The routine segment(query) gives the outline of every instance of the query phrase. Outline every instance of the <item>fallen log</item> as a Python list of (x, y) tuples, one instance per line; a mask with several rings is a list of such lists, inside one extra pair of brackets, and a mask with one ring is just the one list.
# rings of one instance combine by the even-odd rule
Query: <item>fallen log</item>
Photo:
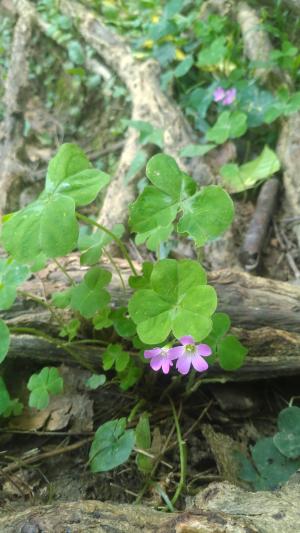
[[(237, 271), (224, 270), (209, 273), (209, 282), (216, 288), (219, 298), (219, 310), (227, 313), (231, 316), (234, 332), (249, 349), (245, 365), (235, 373), (225, 372), (217, 366), (211, 368), (206, 379), (231, 380), (253, 380), (300, 373), (300, 291), (300, 287), (277, 281), (253, 276)], [(69, 363), (73, 360), (66, 347), (62, 346), (64, 339), (58, 338), (56, 343), (48, 339), (26, 334), (17, 335), (13, 334), (9, 354), (10, 358), (30, 358), (42, 364), (49, 363)], [(11, 328), (32, 328), (39, 329), (44, 335), (48, 333), (57, 338), (59, 327), (48, 309), (43, 308), (26, 296), (19, 298), (13, 308), (1, 314)], [(21, 289), (39, 298), (45, 297), (48, 301), (53, 293), (67, 288), (64, 276), (55, 264), (51, 263), (38, 276), (28, 280)], [(102, 346), (89, 345), (87, 341), (85, 345), (72, 345), (73, 358), (76, 357), (89, 365), (98, 365), (103, 350)], [(72, 254), (64, 261), (64, 266), (73, 280), (79, 281), (87, 270), (79, 266), (79, 258), (77, 254)], [(130, 289), (124, 292), (120, 286), (120, 280), (114, 272), (111, 287), (113, 303), (120, 305), (129, 299)], [(130, 274), (128, 267), (124, 260), (116, 259), (125, 281)], [(112, 268), (109, 264), (105, 263), (106, 268)]]
[[(300, 332), (300, 287), (288, 283), (252, 275), (239, 271), (226, 269), (208, 273), (208, 281), (217, 291), (219, 304), (218, 310), (230, 314), (233, 326), (251, 329), (255, 329), (259, 327), (270, 327), (293, 332)], [(68, 282), (55, 263), (50, 263), (47, 268), (40, 272), (38, 277), (32, 278), (23, 285), (22, 289), (36, 296), (50, 298), (54, 292), (64, 290)], [(102, 260), (103, 266), (112, 271), (112, 280), (110, 286), (113, 303), (120, 305), (127, 302), (131, 292), (130, 287), (123, 292), (119, 277), (108, 261)], [(74, 281), (80, 281), (88, 267), (80, 267), (78, 254), (72, 254), (61, 263)], [(14, 309), (8, 312), (7, 316), (25, 313), (26, 319), (30, 324), (30, 310), (36, 309), (36, 305), (23, 298), (18, 301)], [(126, 284), (131, 272), (126, 261), (122, 259), (115, 259), (117, 265), (121, 272), (123, 278)], [(140, 266), (136, 264), (136, 269), (140, 271)]]
[(193, 507), (181, 513), (165, 513), (154, 510), (149, 507), (124, 504), (115, 504), (90, 500), (75, 502), (63, 502), (46, 505), (33, 506), (26, 510), (18, 511), (0, 511), (0, 530), (4, 533), (12, 533), (18, 531), (22, 533), (52, 532), (61, 533), (69, 531), (76, 533), (87, 531), (93, 531), (101, 533), (106, 531), (138, 533), (192, 533), (196, 532), (209, 533), (260, 533), (274, 533), (282, 531), (286, 533), (294, 533), (298, 531), (300, 486), (297, 473), (280, 491), (272, 492), (248, 492), (227, 482), (211, 484), (195, 498)]

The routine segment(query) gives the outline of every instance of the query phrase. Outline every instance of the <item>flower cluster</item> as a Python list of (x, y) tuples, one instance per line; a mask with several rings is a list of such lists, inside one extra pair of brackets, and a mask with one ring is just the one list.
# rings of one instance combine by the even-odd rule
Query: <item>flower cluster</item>
[(173, 360), (177, 360), (176, 367), (179, 373), (186, 375), (189, 371), (191, 367), (200, 372), (207, 370), (208, 366), (207, 362), (202, 358), (211, 355), (212, 351), (208, 345), (204, 344), (195, 344), (195, 339), (191, 336), (184, 336), (179, 339), (181, 346), (169, 347), (168, 345), (162, 348), (156, 348), (144, 351), (144, 357), (150, 360), (150, 366), (155, 371), (162, 369), (163, 373), (167, 374), (173, 365)]
[(224, 106), (232, 104), (236, 97), (236, 89), (234, 88), (229, 89), (225, 91), (222, 87), (217, 87), (213, 94), (214, 100), (215, 102), (219, 102)]

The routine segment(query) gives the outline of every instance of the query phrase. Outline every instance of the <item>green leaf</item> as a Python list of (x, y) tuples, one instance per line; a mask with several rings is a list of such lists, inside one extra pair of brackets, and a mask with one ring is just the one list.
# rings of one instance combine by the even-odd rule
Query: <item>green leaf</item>
[(91, 165), (82, 150), (74, 144), (63, 144), (49, 165), (46, 180), (45, 190), (36, 201), (11, 216), (4, 222), (2, 232), (2, 239), (5, 249), (16, 259), (24, 263), (34, 262), (39, 255), (43, 254), (45, 259), (65, 255), (74, 249), (77, 243), (78, 235), (78, 225), (75, 214), (75, 205), (85, 205), (93, 200), (101, 189), (108, 183), (110, 177), (96, 169), (92, 169)]
[(164, 154), (157, 154), (150, 159), (146, 168), (146, 174), (151, 183), (157, 187), (157, 188), (166, 193), (175, 200), (179, 200), (184, 185), (183, 180), (184, 173), (179, 168), (177, 164), (173, 158)]
[[(209, 345), (213, 351), (217, 351), (217, 346), (220, 341), (225, 335), (228, 331), (230, 327), (230, 320), (228, 315), (224, 313), (215, 313), (212, 318), (212, 329), (208, 337), (204, 341), (204, 343)], [(215, 358), (214, 354), (211, 358)], [(207, 360), (210, 361), (210, 359)]]
[(127, 366), (129, 362), (130, 358), (128, 352), (123, 351), (121, 344), (110, 344), (105, 351), (102, 358), (103, 366), (103, 370), (110, 370), (114, 365), (117, 372), (122, 372)]
[(172, 259), (165, 259), (156, 263), (153, 268), (150, 280), (150, 288), (137, 290), (130, 300), (128, 308), (133, 321), (137, 324), (137, 333), (143, 342), (150, 345), (163, 342), (171, 332), (178, 338), (184, 335), (191, 335), (197, 340), (201, 340), (209, 334), (212, 324), (210, 317), (215, 310), (217, 301), (214, 289), (206, 284), (206, 276), (204, 271), (198, 263), (190, 260), (177, 261)]
[[(93, 265), (98, 262), (102, 255), (104, 247), (113, 241), (111, 236), (101, 230), (98, 230), (93, 233), (89, 234), (80, 233), (78, 241), (78, 247), (81, 253), (80, 260), (80, 265)], [(125, 229), (122, 224), (117, 224), (112, 228), (112, 232), (119, 238), (121, 238), (123, 234)]]
[(231, 193), (238, 193), (253, 187), (259, 182), (271, 176), (280, 169), (280, 163), (276, 153), (267, 146), (265, 146), (259, 157), (252, 161), (240, 166), (233, 164), (224, 165), (221, 169), (220, 173), (224, 181), (228, 186)]
[(232, 335), (227, 335), (218, 345), (218, 354), (220, 365), (224, 370), (232, 371), (238, 369), (243, 363), (248, 350), (243, 346), (237, 338)]
[(44, 198), (44, 200), (38, 200), (12, 215), (10, 219), (3, 224), (2, 233), (3, 244), (6, 250), (17, 260), (25, 263), (29, 263), (35, 259), (41, 252), (45, 253), (47, 257), (52, 258), (65, 255), (74, 249), (76, 245), (78, 236), (78, 226), (75, 214), (75, 206), (74, 201), (70, 198), (57, 194), (52, 197)]
[(131, 359), (129, 364), (124, 371), (118, 373), (118, 377), (120, 380), (120, 388), (124, 391), (128, 390), (130, 388), (136, 384), (139, 380), (142, 374), (142, 370), (140, 367), (136, 366), (133, 360)]
[(78, 41), (73, 40), (69, 42), (67, 46), (69, 58), (73, 64), (77, 65), (83, 65), (85, 60), (85, 56), (84, 51), (81, 45)]
[(97, 169), (93, 169), (91, 164), (79, 146), (69, 143), (65, 143), (59, 149), (56, 155), (51, 161), (48, 167), (45, 188), (45, 192), (50, 194), (59, 193), (69, 197), (73, 199), (76, 206), (81, 206), (86, 205), (93, 201), (101, 189), (109, 183), (110, 179), (107, 174)]
[[(153, 125), (147, 122), (141, 121), (132, 120), (128, 121), (128, 125), (137, 129), (140, 133), (139, 141), (142, 146), (149, 144), (156, 144), (159, 148), (163, 148), (164, 142), (164, 133), (162, 129), (154, 127)], [(140, 153), (145, 155), (145, 157), (142, 167), (145, 164), (147, 155), (144, 151), (140, 150), (142, 151), (137, 152), (137, 156)]]
[(236, 138), (242, 136), (246, 132), (247, 128), (247, 114), (236, 111), (232, 112), (228, 111), (223, 111), (219, 116), (215, 124), (206, 134), (206, 139), (209, 141), (215, 142), (218, 144), (222, 144), (230, 138)]
[(20, 265), (15, 261), (11, 259), (0, 259), (0, 309), (3, 310), (9, 309), (13, 304), (15, 300), (16, 296), (16, 291), (17, 287), (27, 279), (30, 273), (29, 268), (25, 265)]
[(6, 356), (8, 352), (10, 343), (10, 334), (9, 329), (6, 324), (1, 318), (0, 320), (0, 363), (2, 363)]
[(122, 418), (117, 420), (111, 420), (100, 426), (96, 432), (90, 451), (89, 455), (92, 472), (101, 472), (113, 469), (127, 461), (133, 449), (135, 442), (135, 434), (133, 430), (125, 430), (126, 424), (126, 418)]
[(294, 461), (289, 460), (280, 453), (274, 445), (272, 437), (260, 439), (252, 450), (252, 456), (257, 469), (261, 476), (268, 481), (269, 489), (273, 489), (277, 488), (279, 484), (286, 482), (290, 477), (300, 466), (300, 460)]
[(173, 158), (164, 154), (157, 154), (150, 159), (147, 165), (146, 170), (147, 177), (156, 188), (150, 186), (146, 187), (137, 200), (130, 206), (130, 223), (132, 230), (138, 233), (145, 233), (155, 229), (159, 226), (163, 227), (170, 226), (172, 222), (175, 218), (179, 207), (179, 202), (194, 193), (196, 189), (196, 184), (191, 178), (181, 171)]
[[(135, 430), (136, 442), (136, 447), (145, 451), (149, 451), (151, 447), (151, 434), (149, 420), (149, 416), (147, 413), (143, 413), (140, 417), (137, 425)], [(144, 455), (140, 453), (137, 453), (136, 462), (139, 470), (144, 474), (150, 473), (153, 465), (153, 461), (151, 458)]]
[[(21, 415), (22, 412), (24, 407), (22, 403), (16, 398), (11, 400), (10, 401), (9, 405), (3, 414), (4, 418), (8, 418), (12, 416), (17, 416)], [(1, 397), (1, 392), (0, 395)], [(1, 412), (1, 407), (0, 410)]]
[(160, 243), (168, 240), (171, 235), (173, 231), (173, 224), (165, 226), (159, 226), (147, 232), (138, 234), (135, 239), (135, 244), (139, 245), (146, 242), (147, 248), (152, 251), (156, 252)]
[(76, 286), (71, 288), (71, 299), (70, 304), (71, 308), (79, 311), (84, 318), (91, 318), (97, 312), (107, 306), (110, 300), (110, 295), (103, 287), (107, 285), (111, 280), (111, 273), (99, 267), (94, 267), (85, 274), (83, 281)]
[(93, 317), (93, 325), (96, 330), (100, 330), (104, 328), (110, 327), (113, 323), (110, 317), (111, 309), (108, 307), (106, 307), (102, 309)]
[(77, 335), (78, 331), (80, 327), (80, 321), (77, 319), (72, 319), (72, 320), (65, 324), (61, 329), (59, 333), (60, 338), (61, 337), (68, 337), (68, 341), (71, 342)]
[(174, 74), (176, 78), (178, 78), (182, 77), (188, 73), (192, 66), (193, 66), (194, 62), (193, 56), (189, 55), (185, 58), (185, 59), (178, 64), (174, 71)]
[(64, 309), (65, 308), (70, 304), (71, 298), (71, 289), (66, 289), (66, 290), (56, 293), (53, 294), (51, 299), (51, 303), (58, 308)]
[(128, 315), (128, 310), (125, 306), (120, 308), (112, 311), (110, 316), (117, 334), (121, 337), (133, 337), (136, 333), (136, 329), (135, 325), (132, 320)]
[(11, 402), (10, 396), (8, 392), (4, 381), (2, 377), (0, 375), (0, 415), (4, 415), (4, 414), (10, 406)]
[(180, 156), (183, 157), (191, 157), (189, 158), (202, 156), (204, 155), (216, 147), (216, 145), (214, 144), (190, 144), (181, 149), (180, 152)]
[(213, 65), (217, 65), (219, 63), (225, 58), (226, 52), (226, 38), (222, 36), (217, 38), (207, 47), (202, 49), (199, 53), (197, 61), (197, 65), (200, 67), (205, 67)]
[(105, 384), (106, 380), (106, 376), (103, 374), (92, 374), (85, 382), (87, 387), (93, 390), (95, 390), (99, 387)]
[(278, 417), (278, 424), (279, 432), (274, 435), (273, 440), (275, 447), (286, 457), (292, 459), (300, 458), (300, 407), (292, 406), (281, 411)]
[(166, 226), (170, 225), (176, 216), (178, 208), (178, 201), (174, 200), (171, 196), (151, 186), (147, 186), (143, 191), (138, 198), (130, 207), (130, 224), (132, 231), (139, 233), (144, 233), (155, 229), (159, 226)]
[(31, 392), (29, 398), (29, 406), (34, 407), (40, 410), (46, 408), (49, 403), (49, 395), (55, 395), (60, 394), (63, 390), (63, 378), (59, 375), (59, 371), (54, 367), (44, 367), (39, 374), (33, 374), (30, 378), (27, 385), (28, 388)]
[(157, 154), (149, 160), (146, 170), (147, 175), (153, 186), (146, 187), (138, 198), (130, 207), (130, 223), (132, 230), (137, 233), (136, 242), (140, 243), (146, 240), (148, 247), (152, 250), (156, 249), (161, 242), (170, 236), (172, 229), (172, 224), (179, 212), (183, 210), (183, 215), (178, 224), (177, 229), (180, 233), (187, 233), (201, 246), (208, 240), (216, 237), (228, 227), (233, 217), (233, 204), (228, 194), (219, 187), (213, 186), (202, 188), (201, 192), (196, 192), (196, 184), (192, 179), (180, 170), (173, 158), (164, 154)]
[(217, 237), (228, 228), (232, 221), (234, 214), (234, 208), (233, 203), (229, 195), (221, 188), (217, 186), (206, 186), (198, 193), (185, 202), (183, 206), (183, 215), (178, 224), (178, 231), (181, 233), (188, 233), (195, 241), (198, 246), (203, 246), (207, 241)]
[(129, 279), (129, 286), (134, 289), (148, 288), (151, 286), (150, 281), (151, 275), (153, 268), (153, 263), (146, 261), (145, 261), (142, 266), (142, 271), (144, 273), (140, 276), (130, 276)]

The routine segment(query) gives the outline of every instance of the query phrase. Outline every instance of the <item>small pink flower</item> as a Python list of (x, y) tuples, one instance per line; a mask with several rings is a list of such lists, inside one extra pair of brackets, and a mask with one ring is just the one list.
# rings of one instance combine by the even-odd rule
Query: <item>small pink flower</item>
[(148, 350), (144, 351), (144, 358), (151, 359), (150, 363), (150, 367), (155, 371), (162, 369), (164, 374), (168, 374), (170, 368), (173, 364), (172, 360), (177, 358), (177, 356), (170, 354), (169, 346), (166, 346), (162, 348), (155, 348)]
[(224, 106), (232, 104), (236, 97), (237, 92), (235, 88), (232, 88), (225, 91), (222, 87), (219, 87), (214, 91), (213, 96), (215, 102), (219, 102)]
[(213, 94), (214, 100), (216, 102), (222, 101), (225, 96), (225, 92), (223, 88), (221, 87), (217, 87), (219, 88), (216, 88)]
[(231, 105), (235, 99), (236, 97), (236, 90), (235, 88), (231, 88), (225, 92), (225, 96), (222, 101), (222, 104), (225, 105)]
[(188, 373), (192, 365), (195, 370), (201, 372), (207, 370), (208, 366), (207, 362), (202, 358), (211, 355), (212, 351), (210, 347), (205, 344), (200, 344), (196, 345), (193, 336), (184, 336), (179, 339), (182, 345), (177, 347), (171, 348), (169, 351), (169, 356), (173, 359), (177, 358), (176, 368), (180, 373), (184, 375)]

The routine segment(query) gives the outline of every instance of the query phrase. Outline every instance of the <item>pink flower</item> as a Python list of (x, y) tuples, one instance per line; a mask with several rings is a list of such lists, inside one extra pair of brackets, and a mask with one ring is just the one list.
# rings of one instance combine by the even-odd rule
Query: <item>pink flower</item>
[(225, 92), (225, 96), (223, 99), (222, 104), (225, 105), (231, 105), (231, 103), (235, 100), (236, 96), (236, 90), (235, 88), (231, 88)]
[(214, 100), (216, 102), (222, 101), (225, 96), (225, 92), (223, 88), (221, 87), (217, 87), (219, 88), (216, 88), (213, 94)]
[(156, 372), (162, 368), (163, 374), (168, 374), (170, 368), (173, 364), (172, 360), (177, 358), (177, 355), (170, 354), (169, 346), (166, 346), (162, 348), (155, 348), (148, 350), (144, 351), (144, 358), (151, 359), (150, 364), (151, 368)]
[(219, 87), (214, 91), (213, 96), (215, 102), (221, 102), (222, 105), (231, 105), (235, 99), (236, 97), (236, 89), (234, 88), (229, 89), (225, 91), (222, 87)]
[(212, 351), (208, 345), (204, 344), (200, 344), (196, 345), (193, 336), (183, 336), (179, 340), (183, 346), (174, 347), (169, 350), (169, 356), (172, 359), (177, 359), (176, 367), (179, 372), (184, 375), (188, 373), (192, 364), (194, 369), (200, 372), (207, 370), (208, 366), (207, 362), (202, 358), (211, 355)]

